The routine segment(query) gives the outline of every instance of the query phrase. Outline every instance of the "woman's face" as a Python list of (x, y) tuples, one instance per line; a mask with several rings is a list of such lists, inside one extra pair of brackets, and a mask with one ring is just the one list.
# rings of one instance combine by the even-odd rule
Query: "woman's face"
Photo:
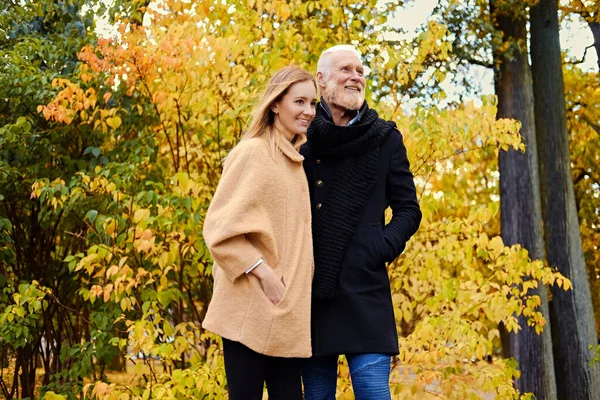
[(316, 100), (316, 90), (312, 81), (305, 81), (296, 83), (290, 86), (286, 94), (270, 108), (275, 114), (274, 122), (275, 128), (281, 132), (290, 141), (298, 134), (306, 134), (309, 125), (315, 115)]

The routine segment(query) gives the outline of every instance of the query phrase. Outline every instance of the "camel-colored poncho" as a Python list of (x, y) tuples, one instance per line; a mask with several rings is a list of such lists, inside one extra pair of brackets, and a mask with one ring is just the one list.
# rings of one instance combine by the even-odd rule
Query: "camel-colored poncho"
[[(313, 262), (310, 201), (306, 177), (302, 167), (303, 158), (290, 142), (281, 137), (274, 153), (270, 149), (270, 141), (264, 136), (242, 141), (232, 150), (225, 163), (222, 176), (206, 216), (203, 229), (205, 241), (214, 260), (214, 292), (202, 327), (225, 338), (239, 342), (261, 354), (280, 357), (311, 357), (310, 323)], [(283, 281), (286, 287), (283, 297), (277, 305), (272, 304), (265, 294), (257, 277), (251, 273), (245, 273), (261, 256)]]

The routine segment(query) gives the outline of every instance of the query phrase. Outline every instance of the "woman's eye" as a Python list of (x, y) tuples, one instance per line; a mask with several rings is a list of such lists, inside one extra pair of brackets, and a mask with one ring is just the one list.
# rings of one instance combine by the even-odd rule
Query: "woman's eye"
[(311, 102), (311, 107), (314, 108), (315, 108), (317, 103), (315, 102)]
[(297, 100), (296, 103), (298, 104), (302, 104), (305, 102), (302, 100)]

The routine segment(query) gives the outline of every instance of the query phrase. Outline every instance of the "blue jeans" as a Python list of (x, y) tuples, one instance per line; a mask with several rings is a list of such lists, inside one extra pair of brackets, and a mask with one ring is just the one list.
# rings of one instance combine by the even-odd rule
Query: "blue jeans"
[[(370, 353), (366, 354), (350, 354), (346, 355), (350, 371), (355, 400), (391, 400), (389, 385), (391, 359), (390, 355)], [(338, 355), (333, 356), (313, 357), (305, 361), (302, 368), (302, 377), (304, 385), (304, 392), (305, 400), (335, 400), (336, 394)]]

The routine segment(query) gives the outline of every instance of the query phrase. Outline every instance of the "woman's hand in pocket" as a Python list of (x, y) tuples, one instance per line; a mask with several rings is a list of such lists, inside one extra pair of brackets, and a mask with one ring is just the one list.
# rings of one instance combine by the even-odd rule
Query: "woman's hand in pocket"
[(257, 276), (260, 280), (262, 288), (265, 294), (270, 301), (274, 304), (278, 304), (281, 300), (284, 294), (285, 286), (272, 269), (266, 262), (262, 262), (262, 263), (252, 270), (252, 273)]

